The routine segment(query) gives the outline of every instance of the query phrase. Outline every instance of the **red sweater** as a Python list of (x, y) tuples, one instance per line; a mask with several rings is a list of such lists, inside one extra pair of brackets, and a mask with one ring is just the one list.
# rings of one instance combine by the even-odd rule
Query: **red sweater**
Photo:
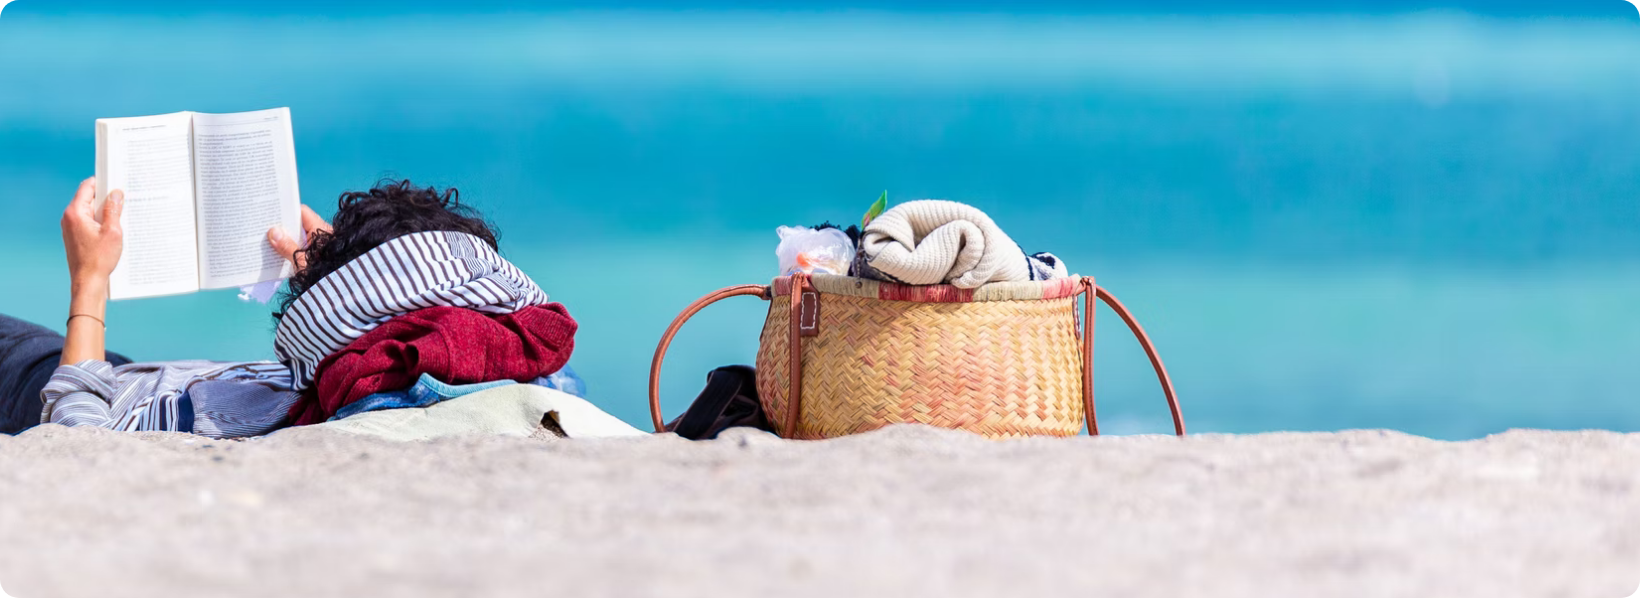
[(435, 307), (410, 312), (390, 319), (321, 361), (315, 373), (315, 384), (301, 396), (290, 412), (295, 426), (326, 422), (342, 407), (374, 393), (407, 389), (425, 372), (449, 384), (466, 384), (507, 379), (525, 382), (556, 372), (566, 364), (573, 349), (573, 336), (578, 326), (561, 304), (554, 303), (528, 307), (507, 315), (492, 315), (465, 308)]

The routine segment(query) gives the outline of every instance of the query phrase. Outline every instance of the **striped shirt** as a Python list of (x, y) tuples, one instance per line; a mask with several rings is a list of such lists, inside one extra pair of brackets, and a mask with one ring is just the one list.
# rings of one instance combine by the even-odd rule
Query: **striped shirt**
[(471, 234), (435, 231), (409, 234), (390, 240), (342, 266), (303, 292), (286, 310), (275, 333), (275, 352), (280, 361), (291, 368), (293, 389), (302, 390), (311, 385), (319, 363), (388, 319), (414, 310), (440, 306), (468, 308), (491, 314), (507, 314), (529, 306), (546, 304), (549, 298), (527, 275), (497, 254), (487, 243)]
[(43, 390), (42, 422), (74, 426), (94, 426), (121, 431), (166, 431), (191, 432), (215, 438), (232, 438), (264, 434), (285, 425), (297, 394), (291, 390), (289, 369), (276, 362), (250, 362), (228, 363), (195, 360), (130, 364), (113, 368), (107, 361), (89, 361), (59, 366)]

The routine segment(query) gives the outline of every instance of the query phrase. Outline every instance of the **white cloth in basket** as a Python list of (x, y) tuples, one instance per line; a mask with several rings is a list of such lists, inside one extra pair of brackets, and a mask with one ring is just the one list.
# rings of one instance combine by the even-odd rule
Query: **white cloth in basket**
[(1049, 254), (1037, 254), (1046, 258), (1027, 256), (1015, 242), (982, 211), (966, 204), (943, 200), (918, 200), (897, 205), (871, 221), (864, 229), (861, 240), (861, 276), (914, 285), (950, 284), (960, 288), (975, 288), (990, 282), (1028, 281), (1065, 276), (1065, 265)]

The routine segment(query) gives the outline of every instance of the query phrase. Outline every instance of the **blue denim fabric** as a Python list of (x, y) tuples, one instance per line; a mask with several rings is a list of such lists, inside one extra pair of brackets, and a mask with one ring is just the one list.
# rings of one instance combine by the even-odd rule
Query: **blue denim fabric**
[(586, 398), (586, 385), (582, 378), (578, 376), (571, 366), (566, 365), (560, 370), (548, 376), (537, 379), (531, 383), (557, 390), (582, 398)]
[(361, 413), (380, 410), (415, 407), (427, 407), (442, 401), (484, 390), (516, 384), (515, 380), (506, 380), (460, 385), (447, 384), (428, 374), (423, 374), (409, 389), (376, 393), (349, 404), (340, 409), (330, 421), (341, 419)]
[[(65, 338), (54, 331), (32, 323), (0, 314), (0, 434), (15, 434), (40, 424), (41, 408), (41, 391), (57, 368)], [(115, 367), (130, 363), (129, 359), (109, 351), (107, 361)]]
[[(404, 408), (422, 408), (447, 400), (489, 389), (516, 384), (513, 380), (506, 380), (458, 385), (448, 384), (428, 374), (422, 374), (411, 388), (404, 390), (375, 393), (341, 408), (329, 421), (334, 421), (362, 413), (381, 410)], [(567, 365), (558, 372), (535, 380), (530, 383), (554, 389), (584, 398), (585, 394), (585, 383)]]

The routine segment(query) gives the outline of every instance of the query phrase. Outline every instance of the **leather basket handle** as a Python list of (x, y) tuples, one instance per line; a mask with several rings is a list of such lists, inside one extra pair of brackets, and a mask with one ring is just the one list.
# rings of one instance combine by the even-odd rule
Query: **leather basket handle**
[(1157, 375), (1169, 407), (1176, 435), (1184, 436), (1186, 431), (1181, 411), (1172, 382), (1150, 338), (1130, 312), (1115, 296), (1102, 287), (1097, 286), (1092, 277), (1082, 277), (1081, 282), (1084, 298), (1083, 339), (1084, 350), (1083, 395), (1086, 421), (1089, 435), (1099, 435), (1094, 407), (1093, 383), (1092, 379), (1094, 315), (1097, 306), (1096, 299), (1109, 305), (1123, 320), (1134, 334), (1145, 351)]
[(664, 428), (659, 399), (660, 375), (665, 354), (674, 336), (691, 317), (709, 305), (730, 297), (750, 295), (758, 296), (766, 300), (772, 299), (772, 290), (769, 286), (749, 284), (727, 287), (713, 292), (693, 302), (675, 318), (661, 339), (652, 360), (649, 381), (649, 406), (656, 433), (664, 432)]

